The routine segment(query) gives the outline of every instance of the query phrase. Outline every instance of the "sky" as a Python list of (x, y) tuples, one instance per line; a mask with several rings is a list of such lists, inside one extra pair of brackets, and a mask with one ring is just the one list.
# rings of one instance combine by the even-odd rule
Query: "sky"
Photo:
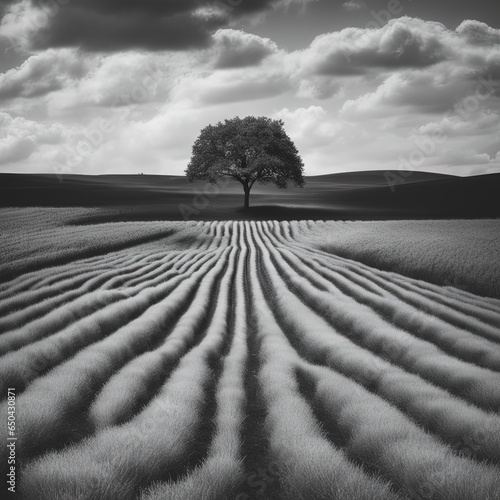
[(0, 172), (75, 174), (151, 174), (182, 175), (189, 161), (192, 145), (203, 127), (237, 116), (266, 116), (282, 120), (304, 161), (306, 175), (365, 170), (429, 171), (463, 176), (500, 172), (500, 9), (490, 0), (461, 1), (443, 0), (139, 0), (0, 0)]

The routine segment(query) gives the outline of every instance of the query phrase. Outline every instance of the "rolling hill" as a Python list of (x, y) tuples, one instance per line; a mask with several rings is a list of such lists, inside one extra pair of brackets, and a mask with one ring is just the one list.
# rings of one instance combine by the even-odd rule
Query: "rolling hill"
[(251, 209), (246, 212), (241, 210), (243, 194), (239, 183), (231, 182), (220, 189), (218, 195), (210, 191), (207, 197), (203, 195), (205, 184), (201, 182), (190, 184), (181, 176), (137, 175), (102, 175), (98, 176), (38, 174), (0, 174), (0, 206), (94, 206), (111, 208), (107, 216), (117, 220), (219, 220), (272, 219), (283, 220), (316, 219), (365, 220), (434, 218), (464, 218), (499, 217), (500, 211), (497, 194), (500, 187), (500, 173), (468, 177), (460, 177), (420, 172), (414, 172), (405, 178), (393, 171), (370, 171), (306, 177), (306, 185), (303, 189), (293, 188), (282, 190), (270, 185), (255, 185), (251, 194)]

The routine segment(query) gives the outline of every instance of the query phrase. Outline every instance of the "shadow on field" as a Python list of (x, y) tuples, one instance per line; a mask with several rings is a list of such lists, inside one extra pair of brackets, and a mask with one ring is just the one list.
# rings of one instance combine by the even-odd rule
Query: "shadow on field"
[(239, 183), (230, 182), (219, 187), (199, 182), (188, 184), (186, 178), (181, 176), (138, 175), (105, 175), (101, 176), (33, 174), (0, 174), (0, 206), (7, 207), (37, 206), (56, 207), (104, 207), (103, 213), (87, 221), (79, 220), (75, 223), (142, 220), (300, 220), (308, 219), (331, 220), (369, 220), (481, 218), (495, 218), (500, 216), (500, 205), (497, 200), (500, 189), (500, 174), (460, 177), (419, 172), (408, 173), (404, 178), (398, 172), (370, 171), (306, 177), (306, 187), (281, 190), (272, 185), (255, 185), (250, 196), (250, 210), (242, 210), (243, 192)]

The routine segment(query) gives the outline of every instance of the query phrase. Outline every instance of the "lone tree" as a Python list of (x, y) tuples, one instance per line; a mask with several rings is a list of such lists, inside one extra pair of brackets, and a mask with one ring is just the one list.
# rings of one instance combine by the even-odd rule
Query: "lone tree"
[(294, 185), (301, 187), (305, 184), (303, 176), (304, 165), (293, 142), (285, 132), (283, 120), (249, 116), (242, 119), (238, 117), (226, 120), (215, 125), (209, 125), (203, 129), (193, 146), (191, 160), (185, 172), (189, 182), (204, 180), (214, 183), (221, 177), (228, 176), (240, 182), (243, 186), (245, 196), (243, 208), (248, 208), (250, 191), (255, 183), (273, 183), (280, 188), (287, 188), (289, 181), (293, 181)]

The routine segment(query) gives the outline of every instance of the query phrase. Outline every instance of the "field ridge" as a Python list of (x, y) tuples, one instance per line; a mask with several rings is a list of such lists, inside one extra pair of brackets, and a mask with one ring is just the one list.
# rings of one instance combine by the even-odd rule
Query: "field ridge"
[(108, 245), (89, 255), (70, 249), (58, 263), (33, 254), (30, 267), (7, 272), (0, 293), (0, 379), (2, 384), (0, 415), (5, 416), (7, 387), (16, 387), (22, 496), (28, 499), (207, 499), (408, 499), (429, 498), (449, 500), (494, 499), (500, 488), (500, 300), (390, 272), (335, 253), (316, 243), (324, 224), (311, 221), (219, 221), (146, 228), (141, 241), (118, 234), (119, 246)]

